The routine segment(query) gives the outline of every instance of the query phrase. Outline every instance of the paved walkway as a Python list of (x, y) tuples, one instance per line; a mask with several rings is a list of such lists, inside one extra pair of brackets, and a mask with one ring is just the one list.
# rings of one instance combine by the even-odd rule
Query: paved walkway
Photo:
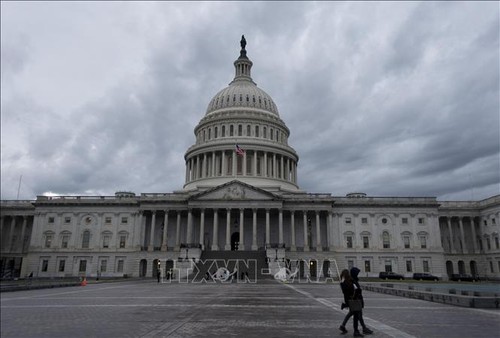
[[(348, 324), (349, 334), (340, 335), (338, 327), (346, 312), (339, 309), (342, 298), (338, 285), (326, 284), (283, 284), (270, 280), (257, 284), (158, 284), (154, 281), (140, 281), (100, 284), (90, 284), (85, 287), (74, 287), (1, 293), (1, 337), (227, 337), (232, 336), (249, 337), (352, 337), (352, 322)], [(365, 321), (375, 332), (374, 337), (500, 337), (500, 310), (475, 309), (458, 307), (374, 293), (365, 291), (366, 308), (364, 312)]]

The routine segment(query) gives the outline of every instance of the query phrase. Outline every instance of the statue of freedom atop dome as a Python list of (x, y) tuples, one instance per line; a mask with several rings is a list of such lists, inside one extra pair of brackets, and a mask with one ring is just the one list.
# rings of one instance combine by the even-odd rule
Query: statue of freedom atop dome
[(243, 34), (240, 42), (240, 43), (242, 50), (245, 50), (246, 44), (246, 40)]

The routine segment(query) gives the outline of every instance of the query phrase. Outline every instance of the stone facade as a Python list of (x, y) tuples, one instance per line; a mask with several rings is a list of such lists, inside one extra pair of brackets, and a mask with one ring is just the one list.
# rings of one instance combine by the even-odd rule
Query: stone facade
[(4, 278), (32, 275), (39, 277), (92, 276), (153, 276), (159, 259), (163, 267), (172, 267), (179, 262), (199, 259), (203, 252), (218, 251), (266, 251), (269, 267), (289, 261), (310, 277), (320, 277), (335, 273), (334, 260), (340, 267), (359, 266), (362, 276), (378, 276), (379, 271), (394, 271), (410, 277), (414, 272), (428, 272), (447, 279), (453, 273), (468, 273), (490, 278), (500, 278), (499, 216), (500, 210), (500, 195), (482, 201), (444, 202), (432, 198), (412, 197), (387, 198), (366, 196), (362, 193), (353, 193), (343, 197), (305, 192), (299, 189), (297, 178), (298, 155), (288, 144), (289, 131), (270, 96), (256, 86), (250, 75), (252, 65), (242, 44), (240, 56), (235, 62), (236, 78), (210, 101), (205, 115), (195, 129), (196, 142), (185, 154), (186, 168), (184, 189), (173, 193), (143, 194), (120, 192), (112, 196), (39, 196), (33, 201), (1, 201), (1, 273)]

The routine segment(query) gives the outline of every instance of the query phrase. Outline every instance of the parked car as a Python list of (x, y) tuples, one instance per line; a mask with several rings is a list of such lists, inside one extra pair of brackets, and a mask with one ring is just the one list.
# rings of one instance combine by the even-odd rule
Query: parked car
[(439, 279), (439, 277), (433, 275), (428, 273), (414, 273), (413, 275), (413, 279), (416, 280), (429, 280), (438, 281)]
[(404, 280), (405, 278), (403, 275), (395, 273), (396, 272), (380, 272), (379, 274), (379, 278), (381, 279), (385, 279), (385, 280), (389, 279)]
[(479, 279), (478, 277), (468, 274), (452, 274), (450, 280), (455, 281), (478, 281)]

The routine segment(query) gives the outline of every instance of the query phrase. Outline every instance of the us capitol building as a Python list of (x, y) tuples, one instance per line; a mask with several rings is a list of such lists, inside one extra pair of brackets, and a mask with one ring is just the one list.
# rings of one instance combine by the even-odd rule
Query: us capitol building
[(218, 253), (229, 257), (255, 254), (265, 260), (271, 270), (280, 262), (289, 262), (299, 268), (301, 276), (324, 277), (333, 271), (331, 263), (336, 260), (340, 268), (354, 266), (361, 268), (360, 276), (378, 276), (380, 271), (393, 271), (409, 277), (415, 272), (428, 272), (446, 279), (454, 273), (468, 273), (490, 278), (500, 278), (500, 249), (499, 245), (500, 195), (479, 201), (438, 201), (433, 197), (377, 197), (359, 193), (337, 196), (302, 191), (298, 184), (297, 164), (300, 157), (288, 143), (290, 132), (272, 98), (255, 84), (251, 76), (252, 62), (247, 56), (246, 42), (243, 36), (239, 58), (234, 62), (235, 79), (211, 99), (204, 115), (194, 130), (195, 142), (185, 153), (185, 183), (182, 190), (169, 193), (144, 193), (118, 192), (113, 196), (39, 196), (34, 200), (1, 200), (1, 253), (0, 272), (2, 278), (24, 277), (33, 272), (34, 277), (95, 276), (109, 277), (128, 276), (135, 277), (155, 275), (158, 259), (163, 267), (172, 268), (180, 261), (189, 262)]

